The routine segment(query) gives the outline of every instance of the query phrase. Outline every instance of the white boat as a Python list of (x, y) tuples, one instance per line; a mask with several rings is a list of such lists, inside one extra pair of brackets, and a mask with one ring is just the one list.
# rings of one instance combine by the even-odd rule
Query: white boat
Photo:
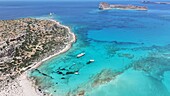
[(48, 14), (51, 16), (54, 14), (52, 13)]
[(80, 73), (78, 72), (73, 73), (76, 75), (77, 75)]
[(90, 60), (85, 64), (89, 64), (95, 61), (96, 60), (90, 59), (92, 60)]
[(93, 62), (96, 61), (92, 59), (88, 61)]
[(79, 58), (85, 55), (85, 53), (81, 53), (77, 55), (77, 58)]

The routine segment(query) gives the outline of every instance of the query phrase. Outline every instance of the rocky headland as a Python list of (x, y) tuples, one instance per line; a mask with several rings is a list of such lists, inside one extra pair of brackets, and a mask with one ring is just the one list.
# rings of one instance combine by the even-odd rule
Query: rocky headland
[(109, 4), (105, 2), (101, 2), (99, 5), (99, 9), (102, 10), (115, 9), (128, 10), (145, 10), (143, 11), (148, 10), (148, 8), (144, 6), (141, 6), (129, 5), (115, 4)]
[[(38, 66), (44, 61), (54, 56), (64, 52), (67, 51), (75, 40), (75, 35), (69, 31), (71, 30), (66, 26), (60, 24), (54, 20), (44, 20), (29, 18), (24, 18), (26, 19), (10, 20), (0, 20), (0, 94), (6, 96), (28, 96), (20, 93), (22, 92), (18, 92), (18, 94), (14, 95), (17, 90), (20, 91), (24, 92), (24, 88), (27, 90), (27, 87), (29, 84), (31, 86), (26, 78), (25, 73), (28, 69), (36, 68)], [(29, 87), (28, 89), (31, 89), (33, 87)], [(23, 86), (22, 84), (28, 84)], [(22, 77), (20, 77), (21, 75), (22, 74)], [(24, 73), (25, 75), (23, 76)], [(16, 78), (19, 77), (21, 78)], [(37, 95), (32, 95), (35, 96)]]

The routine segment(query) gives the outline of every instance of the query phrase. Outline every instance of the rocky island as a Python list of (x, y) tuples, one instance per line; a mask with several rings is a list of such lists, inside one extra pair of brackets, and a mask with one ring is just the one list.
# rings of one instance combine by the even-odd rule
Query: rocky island
[[(16, 94), (15, 96), (28, 96), (25, 94), (19, 94), (20, 92), (15, 93), (15, 91), (19, 90), (23, 92), (24, 92), (24, 88), (27, 90), (29, 95), (28, 81), (26, 81), (19, 79), (16, 80), (17, 77), (21, 76), (21, 74), (25, 73), (25, 71), (34, 67), (36, 68), (38, 66), (44, 61), (54, 56), (66, 51), (70, 48), (72, 44), (75, 40), (75, 38), (74, 34), (70, 32), (70, 29), (66, 26), (62, 25), (57, 22), (53, 20), (42, 20), (30, 18), (24, 18), (26, 19), (10, 20), (0, 20), (0, 94), (4, 96), (14, 96), (12, 95), (10, 94)], [(26, 76), (22, 76), (22, 78), (26, 79)], [(28, 84), (26, 85), (21, 85), (23, 84)], [(15, 86), (16, 88), (12, 87)], [(16, 87), (19, 86), (21, 87)]]
[(158, 2), (146, 1), (142, 1), (142, 3), (147, 4), (170, 4), (170, 2)]
[(114, 4), (109, 4), (105, 2), (101, 2), (99, 5), (99, 9), (102, 10), (115, 9), (128, 10), (148, 10), (148, 8), (144, 6), (138, 6), (132, 5), (128, 5)]

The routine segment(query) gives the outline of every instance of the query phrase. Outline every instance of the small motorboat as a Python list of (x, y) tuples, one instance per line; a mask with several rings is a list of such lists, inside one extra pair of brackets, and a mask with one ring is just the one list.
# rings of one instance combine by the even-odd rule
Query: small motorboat
[(73, 73), (76, 75), (77, 75), (80, 73), (78, 72)]
[(81, 53), (77, 55), (77, 58), (79, 58), (85, 55), (85, 53)]
[(54, 13), (49, 13), (49, 16), (52, 16), (53, 14)]
[(90, 60), (85, 64), (89, 64), (95, 61), (96, 60), (90, 59), (92, 60)]

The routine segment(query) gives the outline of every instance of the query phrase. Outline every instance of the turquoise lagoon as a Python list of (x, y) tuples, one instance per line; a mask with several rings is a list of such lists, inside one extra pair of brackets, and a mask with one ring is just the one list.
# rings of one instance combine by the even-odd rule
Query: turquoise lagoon
[[(156, 5), (148, 4), (149, 10), (147, 11), (139, 11), (111, 10), (101, 11), (97, 9), (99, 2), (20, 2), (18, 3), (14, 2), (10, 4), (4, 2), (1, 3), (3, 11), (0, 12), (1, 19), (10, 19), (24, 17), (49, 18), (57, 20), (70, 27), (77, 36), (77, 40), (70, 50), (45, 62), (35, 70), (31, 71), (29, 75), (36, 80), (36, 83), (43, 91), (48, 92), (56, 96), (71, 96), (85, 94), (85, 96), (170, 96), (170, 44), (170, 10), (170, 5)], [(114, 3), (120, 3), (142, 5), (140, 2), (122, 2), (111, 2)], [(82, 52), (86, 53), (84, 57), (78, 58), (75, 57)], [(95, 62), (89, 64), (85, 64), (91, 59), (95, 59)], [(55, 15), (51, 17), (44, 14), (49, 14), (52, 11)], [(65, 74), (69, 72), (77, 72), (80, 74)], [(18, 14), (10, 15), (16, 11), (21, 11)], [(12, 9), (8, 7), (12, 5)], [(4, 13), (7, 17), (3, 17)]]

